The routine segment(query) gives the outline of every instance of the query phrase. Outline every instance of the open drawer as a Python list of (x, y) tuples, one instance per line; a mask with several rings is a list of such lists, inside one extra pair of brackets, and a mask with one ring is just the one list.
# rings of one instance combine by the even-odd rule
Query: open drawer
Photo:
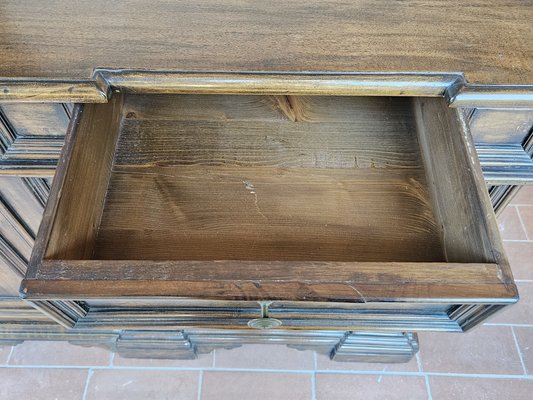
[(22, 292), (27, 299), (182, 298), (233, 301), (275, 301), (282, 320), (284, 305), (291, 310), (332, 310), (333, 305), (385, 307), (390, 311), (395, 304), (417, 304), (415, 315), (426, 307), (464, 315), (477, 306), (489, 311), (475, 314), (475, 321), (517, 300), (517, 293), (504, 252), (475, 151), (461, 111), (448, 108), (444, 98), (319, 96), (115, 93), (107, 104), (78, 105), (71, 124)]

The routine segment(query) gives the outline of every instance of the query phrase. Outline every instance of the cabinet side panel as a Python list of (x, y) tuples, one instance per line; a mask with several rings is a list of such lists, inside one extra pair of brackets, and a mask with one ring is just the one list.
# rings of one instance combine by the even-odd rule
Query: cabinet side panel
[(48, 193), (48, 184), (45, 180), (37, 178), (25, 178), (0, 176), (0, 296), (18, 296), (18, 291), (21, 279), (26, 270), (26, 266), (31, 253), (36, 233), (43, 213), (44, 201)]
[(448, 108), (443, 99), (418, 98), (414, 100), (414, 110), (423, 157), (426, 167), (427, 177), (436, 211), (437, 217), (441, 221), (443, 242), (448, 262), (497, 262), (502, 267), (503, 281), (512, 282), (512, 276), (505, 257), (494, 214), (485, 186), (476, 152), (462, 111)]

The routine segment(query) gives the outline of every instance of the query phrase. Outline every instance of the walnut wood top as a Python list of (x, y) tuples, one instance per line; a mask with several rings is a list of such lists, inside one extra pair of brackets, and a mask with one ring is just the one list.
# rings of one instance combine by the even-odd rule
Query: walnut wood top
[(72, 2), (64, 0), (36, 1), (3, 0), (0, 6), (0, 78), (34, 78), (80, 80), (89, 78), (97, 67), (171, 70), (361, 72), (464, 72), (467, 82), (479, 84), (533, 84), (533, 28), (533, 3), (527, 0), (463, 1), (440, 0), (376, 1), (359, 0), (347, 1), (334, 0), (277, 2), (271, 1), (206, 0), (201, 2), (152, 1), (137, 0)]

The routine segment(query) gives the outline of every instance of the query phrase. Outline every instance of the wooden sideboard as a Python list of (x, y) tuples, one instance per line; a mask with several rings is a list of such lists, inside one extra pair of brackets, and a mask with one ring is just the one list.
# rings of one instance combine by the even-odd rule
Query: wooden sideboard
[(521, 185), (533, 183), (533, 99), (532, 6), (519, 1), (473, 2), (294, 2), (287, 4), (208, 1), (200, 5), (134, 1), (73, 3), (62, 0), (42, 4), (7, 0), (0, 7), (0, 235), (0, 343), (8, 345), (27, 340), (67, 340), (75, 344), (104, 346), (128, 357), (192, 358), (218, 347), (229, 348), (248, 343), (275, 343), (329, 354), (334, 360), (406, 362), (418, 351), (417, 331), (464, 332), (519, 299), (497, 230), (494, 213), (502, 210)]

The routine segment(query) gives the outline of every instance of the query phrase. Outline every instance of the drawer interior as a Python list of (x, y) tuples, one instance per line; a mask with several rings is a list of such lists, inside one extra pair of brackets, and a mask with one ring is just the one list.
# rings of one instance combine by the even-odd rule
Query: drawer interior
[(182, 260), (289, 260), (352, 261), (445, 261), (440, 235), (430, 199), (410, 101), (387, 98), (210, 95), (132, 96), (125, 99), (109, 183), (92, 259)]
[(430, 285), (441, 285), (431, 296), (451, 298), (486, 297), (516, 298), (516, 294), (474, 150), (458, 110), (450, 110), (442, 98), (273, 95), (159, 94), (114, 94), (108, 104), (79, 106), (72, 122), (26, 280), (24, 292), (40, 296), (51, 293), (161, 295), (238, 299), (339, 300), (374, 297), (361, 294), (354, 282), (389, 288), (373, 298), (428, 297)]

